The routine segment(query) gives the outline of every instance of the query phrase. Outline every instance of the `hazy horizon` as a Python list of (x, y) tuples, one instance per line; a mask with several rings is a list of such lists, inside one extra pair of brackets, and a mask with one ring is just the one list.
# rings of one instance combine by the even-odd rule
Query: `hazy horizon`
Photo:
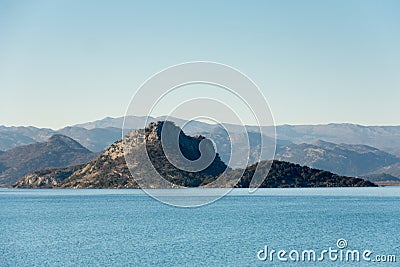
[[(66, 127), (73, 127), (78, 126), (82, 124), (90, 123), (110, 118), (111, 119), (119, 119), (124, 117), (125, 116), (110, 117), (112, 116), (107, 116), (100, 119), (97, 119), (89, 121), (83, 121), (75, 123), (62, 126), (58, 128), (46, 127), (42, 127), (35, 125), (12, 125), (0, 124), (0, 126), (11, 127), (31, 127), (47, 129), (55, 130), (56, 131), (62, 129)], [(276, 127), (281, 126), (289, 125), (290, 126), (317, 126), (335, 124), (343, 124), (356, 125), (366, 127), (400, 127), (400, 123), (399, 125), (368, 125), (349, 122), (330, 122), (326, 123), (306, 124), (290, 124), (286, 123), (280, 124), (275, 124)], [(194, 120), (210, 124), (217, 124), (204, 121), (198, 120)], [(258, 125), (244, 124), (247, 126), (256, 126)], [(163, 117), (167, 115), (161, 115), (156, 117), (155, 118)], [(230, 124), (232, 123), (226, 122), (221, 122), (224, 123)], [(144, 116), (134, 116), (137, 117), (146, 117)], [(176, 118), (179, 119), (183, 119), (181, 118)], [(266, 125), (261, 125), (264, 126)]]
[[(240, 70), (255, 82), (268, 100), (276, 124), (312, 125), (344, 122), (362, 125), (400, 125), (400, 112), (398, 102), (400, 98), (400, 2), (391, 0), (379, 1), (362, 0), (328, 2), (307, 0), (298, 2), (288, 1), (257, 1), (246, 3), (223, 1), (184, 2), (178, 1), (159, 2), (107, 1), (1, 1), (0, 6), (0, 86), (1, 90), (0, 125), (31, 125), (56, 129), (66, 126), (97, 120), (108, 116), (117, 117), (125, 113), (131, 97), (145, 80), (167, 67), (189, 61), (209, 61), (223, 63)], [(168, 113), (167, 104), (159, 109), (163, 114)]]

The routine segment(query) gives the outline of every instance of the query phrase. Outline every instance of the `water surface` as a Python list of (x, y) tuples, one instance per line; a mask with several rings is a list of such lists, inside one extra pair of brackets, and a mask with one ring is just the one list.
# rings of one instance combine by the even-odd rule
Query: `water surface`
[[(336, 241), (341, 238), (346, 239), (349, 248), (362, 250), (368, 249), (380, 254), (397, 254), (397, 262), (384, 265), (375, 263), (369, 265), (396, 266), (400, 260), (399, 226), (400, 210), (400, 187), (381, 187), (377, 188), (265, 189), (261, 189), (249, 196), (247, 189), (236, 189), (226, 196), (212, 204), (197, 208), (177, 208), (156, 201), (139, 190), (73, 190), (65, 189), (20, 190), (0, 189), (0, 266), (111, 266), (272, 266), (280, 262), (262, 262), (257, 259), (257, 252), (266, 246), (273, 249), (298, 250), (312, 249), (319, 250), (336, 246)], [(339, 266), (339, 262), (333, 263), (326, 260), (321, 263), (300, 263), (304, 266)], [(353, 264), (349, 266), (366, 266), (366, 263)], [(294, 262), (288, 262), (281, 265), (292, 266)], [(172, 194), (167, 189), (165, 194)]]

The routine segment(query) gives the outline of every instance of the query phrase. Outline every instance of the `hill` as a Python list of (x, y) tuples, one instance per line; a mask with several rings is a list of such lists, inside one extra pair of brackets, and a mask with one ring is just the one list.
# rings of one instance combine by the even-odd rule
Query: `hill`
[(36, 142), (41, 142), (45, 141), (54, 134), (54, 131), (50, 129), (31, 127), (33, 126), (25, 127), (22, 126), (18, 127), (12, 127), (0, 126), (0, 150), (8, 150), (20, 146), (25, 145), (32, 144)]
[(110, 145), (121, 138), (121, 129), (111, 127), (103, 128), (87, 129), (79, 127), (66, 127), (57, 131), (51, 129), (31, 127), (10, 127), (0, 126), (0, 150), (7, 150), (15, 148), (19, 146), (27, 145), (47, 141), (52, 136), (58, 134), (64, 135), (76, 140), (88, 149), (95, 152), (103, 151), (105, 149)]
[(396, 163), (378, 169), (371, 173), (369, 174), (381, 174), (383, 173), (388, 174), (395, 177), (400, 178), (400, 163)]
[[(351, 144), (361, 144), (371, 146), (395, 155), (400, 156), (400, 126), (367, 126), (345, 123), (329, 123), (331, 124), (311, 125), (280, 125), (276, 126), (277, 139), (286, 140), (296, 144), (306, 143), (310, 144), (320, 140), (338, 144), (342, 143)], [(91, 130), (98, 129), (103, 129), (110, 132), (120, 131), (123, 125), (124, 117), (114, 118), (109, 117), (96, 121), (79, 124), (56, 131), (44, 128), (26, 127), (10, 127), (0, 126), (0, 150), (6, 150), (18, 146), (47, 140), (52, 135), (58, 133), (66, 135), (76, 140), (80, 140), (83, 145), (93, 151), (100, 151), (104, 149), (114, 142), (120, 139), (121, 135), (116, 135), (102, 143), (92, 144), (92, 141), (99, 141), (89, 136), (96, 136), (96, 132), (91, 132)], [(198, 121), (194, 121), (187, 124), (184, 129), (187, 134), (193, 135), (197, 133), (205, 132), (209, 133), (220, 125), (210, 124)], [(147, 117), (141, 116), (129, 116), (125, 118), (125, 128), (134, 130), (142, 128), (146, 121)], [(228, 128), (232, 132), (237, 132), (242, 126), (225, 123), (223, 125)], [(79, 135), (69, 135), (67, 128), (80, 128)], [(182, 128), (186, 121), (178, 118), (169, 118)], [(246, 126), (248, 132), (259, 132), (258, 127), (252, 126)], [(152, 122), (160, 120), (164, 120), (164, 117), (155, 118), (149, 117), (147, 122)], [(87, 136), (89, 137), (89, 141), (85, 141)], [(271, 127), (265, 127), (266, 130)]]
[(345, 123), (329, 123), (331, 124), (317, 125), (285, 125), (277, 126), (277, 137), (281, 139), (288, 140), (296, 144), (307, 143), (309, 144), (321, 140), (338, 144), (342, 143), (351, 144), (361, 144), (371, 146), (395, 155), (400, 156), (400, 126), (367, 126)]
[(113, 143), (121, 138), (122, 134), (121, 129), (112, 127), (102, 128), (87, 129), (78, 127), (65, 127), (65, 128), (58, 130), (57, 133), (67, 136), (75, 140), (85, 147), (91, 151), (95, 152), (99, 152), (104, 150)]
[[(250, 174), (254, 171), (256, 164), (246, 168), (244, 175), (236, 185), (238, 179), (232, 180), (241, 170), (230, 170), (215, 152), (211, 143), (201, 136), (190, 137), (183, 133), (180, 128), (169, 122), (154, 122), (144, 129), (134, 131), (112, 145), (96, 159), (86, 164), (62, 169), (52, 169), (36, 171), (25, 176), (12, 186), (18, 188), (138, 188), (137, 179), (151, 181), (146, 184), (152, 188), (165, 188), (166, 184), (153, 183), (154, 171), (143, 163), (147, 153), (155, 169), (167, 180), (176, 186), (195, 187), (208, 185), (216, 179), (227, 169), (226, 175), (220, 179), (227, 182), (222, 185), (228, 187), (244, 187), (248, 186)], [(375, 185), (362, 179), (340, 176), (327, 172), (285, 162), (274, 161), (270, 173), (262, 187), (303, 187), (326, 186), (373, 186)], [(200, 158), (200, 143), (204, 141), (203, 153), (213, 155), (212, 163), (205, 169), (199, 172), (183, 171), (172, 165), (168, 159), (177, 155), (176, 151), (165, 153), (161, 144), (161, 129), (167, 126), (167, 133), (175, 133), (179, 130), (179, 148), (185, 159), (196, 160)], [(129, 167), (130, 172), (126, 163), (123, 151), (123, 142), (130, 144), (129, 149), (132, 149)], [(146, 143), (146, 151), (140, 148), (140, 143)], [(269, 165), (262, 162), (263, 166)]]
[[(138, 186), (136, 182), (131, 175), (125, 161), (123, 150), (123, 142), (138, 142), (138, 137), (145, 137), (147, 142), (146, 146), (147, 152), (153, 165), (162, 176), (169, 181), (179, 186), (199, 186), (204, 181), (217, 176), (223, 172), (227, 167), (215, 152), (211, 142), (209, 146), (209, 153), (215, 157), (209, 167), (202, 171), (198, 172), (181, 171), (169, 162), (162, 148), (161, 141), (161, 129), (165, 126), (164, 122), (151, 123), (145, 130), (136, 130), (127, 135), (124, 140), (118, 141), (112, 145), (96, 159), (82, 166), (60, 169), (55, 169), (35, 172), (24, 177), (14, 186), (17, 187), (52, 187), (56, 184), (56, 187), (91, 188), (137, 188)], [(185, 157), (192, 160), (198, 159), (200, 155), (199, 143), (206, 138), (201, 136), (193, 137), (188, 136), (181, 132), (179, 140), (181, 150)], [(138, 175), (134, 178), (152, 179), (152, 170), (145, 167), (141, 162), (146, 157), (146, 152), (137, 148), (132, 154), (137, 165), (131, 170)], [(167, 123), (170, 131), (180, 131), (180, 129), (171, 123)], [(153, 187), (158, 187), (158, 184), (154, 184)], [(63, 174), (71, 174), (66, 177)]]
[(90, 151), (71, 138), (60, 135), (54, 135), (46, 142), (41, 142), (18, 147), (7, 151), (0, 155), (0, 186), (6, 186), (14, 183), (17, 179), (26, 174), (35, 170), (51, 167), (65, 167), (87, 162), (97, 156), (97, 154)]
[[(372, 182), (359, 178), (342, 176), (322, 170), (310, 168), (306, 166), (300, 166), (300, 165), (287, 162), (277, 161), (273, 161), (270, 171), (267, 176), (267, 177), (261, 185), (260, 188), (273, 188), (296, 187), (353, 187), (376, 186)], [(245, 171), (242, 177), (237, 184), (236, 187), (243, 188), (248, 188), (252, 177), (258, 164), (266, 166), (265, 161), (248, 167)]]
[(384, 173), (380, 173), (382, 174), (372, 174), (366, 175), (361, 178), (363, 178), (380, 185), (400, 185), (400, 178)]
[(319, 140), (311, 144), (291, 144), (281, 147), (276, 154), (275, 159), (309, 166), (315, 168), (327, 170), (341, 175), (354, 176), (358, 176), (375, 171), (386, 166), (397, 163), (400, 163), (400, 158), (370, 146), (362, 145), (336, 144)]
[[(310, 144), (319, 140), (322, 140), (338, 144), (343, 143), (355, 145), (360, 144), (371, 146), (395, 155), (400, 156), (400, 126), (368, 126), (346, 123), (329, 123), (331, 124), (309, 125), (276, 125), (277, 138), (281, 140), (286, 140), (297, 144), (306, 143)], [(89, 129), (111, 127), (121, 128), (124, 117), (114, 118), (108, 118), (93, 122), (77, 125), (75, 126), (83, 127)], [(186, 126), (184, 130), (188, 134), (193, 134), (201, 132), (211, 132), (214, 128), (218, 127), (218, 125), (195, 121)], [(146, 120), (146, 117), (128, 116), (126, 122), (127, 128), (133, 129), (137, 129), (141, 128)], [(224, 123), (224, 126), (228, 128), (233, 132), (242, 127), (232, 124)], [(169, 118), (181, 127), (187, 122), (178, 118)], [(258, 127), (252, 126), (245, 126), (249, 132), (259, 132)], [(164, 120), (164, 117), (154, 118), (150, 116), (148, 122), (153, 122), (159, 120)], [(270, 127), (264, 127), (267, 129)]]

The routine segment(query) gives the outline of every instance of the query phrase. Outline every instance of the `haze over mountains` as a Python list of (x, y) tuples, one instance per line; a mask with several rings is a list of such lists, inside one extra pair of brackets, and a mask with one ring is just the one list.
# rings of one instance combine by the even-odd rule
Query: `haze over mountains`
[[(322, 169), (336, 173), (340, 175), (370, 177), (378, 180), (393, 177), (400, 180), (400, 126), (364, 126), (349, 124), (329, 124), (325, 125), (282, 125), (276, 127), (277, 135), (277, 142), (276, 159), (300, 164), (315, 168)], [(9, 149), (37, 142), (45, 142), (55, 134), (61, 134), (69, 137), (77, 141), (90, 151), (97, 152), (103, 151), (116, 141), (121, 139), (122, 133), (121, 129), (124, 122), (124, 117), (118, 118), (109, 118), (68, 127), (56, 131), (51, 129), (30, 127), (10, 127), (0, 126), (0, 154), (10, 155)], [(190, 135), (200, 134), (212, 139), (222, 160), (228, 162), (231, 150), (229, 139), (225, 130), (219, 125), (196, 121), (185, 124), (184, 131)], [(247, 125), (251, 150), (249, 157), (249, 164), (255, 163), (258, 157), (260, 135), (257, 127)], [(152, 122), (165, 119), (166, 117), (152, 118), (130, 116), (125, 119), (125, 126), (128, 130), (143, 128), (146, 122)], [(238, 138), (240, 125), (225, 124), (223, 125), (234, 132), (234, 138)], [(178, 126), (182, 126), (187, 121), (175, 118), (171, 118)], [(66, 164), (57, 165), (57, 167), (65, 167), (70, 166), (67, 161)], [(272, 142), (273, 138), (265, 137), (266, 142)], [(3, 164), (0, 160), (0, 170), (4, 169)], [(266, 127), (267, 132), (271, 132), (271, 128)], [(243, 154), (245, 160), (248, 156)], [(41, 164), (38, 169), (46, 164)]]
[(347, 144), (359, 144), (371, 146), (395, 155), (400, 156), (400, 126), (363, 126), (354, 124), (342, 123), (330, 123), (332, 124), (320, 125), (283, 125), (277, 127), (278, 138), (289, 140), (294, 143), (310, 143), (321, 140), (338, 144), (342, 143)]
[[(66, 168), (42, 170), (27, 174), (12, 186), (18, 188), (137, 188), (141, 187), (150, 188), (173, 188), (181, 186), (190, 187), (206, 186), (213, 187), (248, 187), (256, 165), (248, 166), (245, 170), (229, 169), (215, 152), (212, 143), (208, 140), (201, 136), (190, 137), (183, 133), (180, 128), (169, 122), (156, 122), (143, 129), (132, 131), (126, 136), (112, 145), (97, 158), (86, 164)], [(340, 176), (332, 173), (300, 166), (292, 163), (275, 161), (270, 163), (263, 161), (258, 163), (265, 174), (269, 165), (272, 169), (260, 187), (305, 187), (346, 186), (376, 186), (372, 183), (358, 178)], [(204, 169), (195, 172), (179, 169), (169, 162), (170, 157), (176, 158), (178, 154), (174, 149), (168, 152), (164, 146), (175, 140), (175, 133), (179, 135), (179, 149), (185, 158), (190, 160), (189, 165), (203, 157), (212, 156), (210, 164)], [(161, 145), (161, 129), (166, 128), (167, 134), (165, 143)], [(146, 150), (152, 164), (145, 164)], [(158, 172), (164, 179), (155, 179)], [(205, 142), (201, 147), (200, 142)], [(130, 161), (125, 161), (126, 157)]]
[(6, 150), (23, 145), (33, 144), (33, 143), (46, 141), (52, 136), (56, 134), (66, 135), (77, 141), (88, 149), (94, 152), (99, 152), (103, 150), (112, 143), (121, 138), (122, 134), (120, 128), (105, 128), (87, 129), (79, 127), (66, 127), (57, 131), (45, 128), (27, 127), (10, 127), (0, 126), (0, 150)]
[(280, 147), (276, 155), (275, 159), (296, 163), (330, 171), (342, 175), (361, 176), (375, 171), (380, 168), (400, 162), (400, 158), (388, 153), (373, 147), (364, 145), (335, 144), (333, 143), (319, 140), (310, 144), (303, 143), (301, 144), (291, 144), (286, 146)]
[(74, 140), (65, 136), (56, 134), (52, 136), (48, 141), (21, 146), (8, 150), (0, 155), (0, 186), (6, 186), (14, 182), (19, 178), (24, 175), (35, 170), (51, 167), (62, 167), (75, 165), (87, 162), (99, 155), (90, 151)]
[[(311, 143), (321, 140), (338, 144), (340, 143), (349, 144), (360, 144), (372, 146), (395, 155), (400, 156), (400, 126), (366, 126), (344, 123), (332, 123), (323, 125), (280, 125), (276, 126), (277, 138), (283, 140), (298, 144), (303, 143)], [(27, 127), (10, 127), (0, 126), (0, 150), (6, 150), (17, 146), (47, 140), (51, 135), (58, 133), (66, 135), (76, 140), (89, 149), (96, 152), (103, 150), (112, 143), (121, 138), (121, 133), (120, 129), (123, 127), (124, 117), (114, 118), (104, 118), (104, 119), (68, 127), (62, 129), (57, 131), (45, 128)], [(183, 128), (185, 132), (192, 135), (204, 132), (210, 132), (219, 125), (196, 121), (190, 123)], [(126, 118), (125, 124), (125, 128), (134, 130), (141, 128), (145, 125), (146, 117), (142, 116), (131, 116)], [(170, 118), (177, 126), (182, 127), (186, 120), (175, 118)], [(165, 119), (165, 115), (157, 118), (149, 117), (147, 123)], [(228, 124), (223, 125), (234, 131), (242, 126)], [(247, 126), (248, 132), (257, 132), (258, 128), (254, 126)]]

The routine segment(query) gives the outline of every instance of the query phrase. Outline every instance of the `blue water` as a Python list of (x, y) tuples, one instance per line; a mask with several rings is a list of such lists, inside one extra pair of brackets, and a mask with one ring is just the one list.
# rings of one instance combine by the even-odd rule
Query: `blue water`
[(0, 189), (0, 266), (226, 266), (273, 266), (277, 264), (284, 266), (293, 266), (295, 262), (261, 261), (257, 260), (257, 252), (267, 245), (271, 249), (299, 250), (336, 248), (336, 241), (341, 238), (348, 240), (348, 248), (363, 250), (368, 249), (379, 255), (397, 255), (397, 263), (343, 263), (326, 261), (320, 262), (299, 262), (303, 266), (367, 266), (400, 266), (400, 187), (386, 187), (382, 188), (281, 189), (262, 189), (250, 196), (245, 189), (237, 189), (214, 203), (198, 208), (177, 208), (156, 201), (139, 190), (18, 190)]

